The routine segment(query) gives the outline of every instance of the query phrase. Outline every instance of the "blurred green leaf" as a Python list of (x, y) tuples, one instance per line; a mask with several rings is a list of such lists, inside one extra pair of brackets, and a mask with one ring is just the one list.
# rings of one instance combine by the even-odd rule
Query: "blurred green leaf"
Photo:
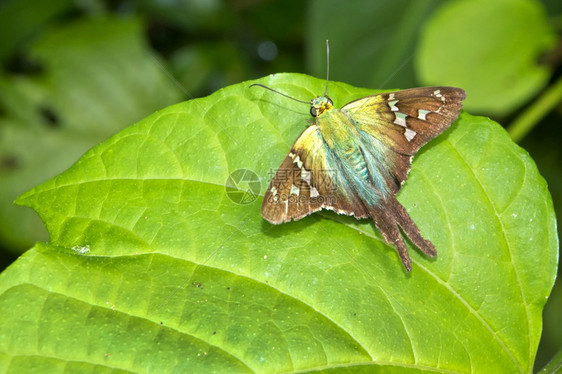
[(340, 1), (332, 0), (318, 0), (310, 3), (308, 24), (307, 53), (310, 71), (320, 77), (326, 75), (326, 63), (325, 40), (330, 40), (330, 74), (332, 78), (358, 85), (383, 88), (406, 88), (416, 86), (416, 81), (412, 60), (415, 50), (417, 38), (420, 29), (433, 9), (441, 3), (436, 0), (353, 1), (343, 7)]
[(26, 0), (4, 0), (0, 5), (0, 34), (2, 37), (0, 40), (0, 61), (5, 60), (11, 56), (22, 42), (30, 38), (51, 19), (60, 14), (70, 10), (73, 4), (73, 0), (54, 0), (48, 1)]
[(260, 39), (271, 40), (279, 43), (302, 42), (304, 33), (303, 29), (309, 20), (307, 18), (307, 7), (308, 3), (298, 0), (285, 0), (283, 1), (259, 1), (253, 2), (239, 1), (237, 5), (242, 14), (245, 26), (250, 28)]
[[(549, 119), (549, 123), (535, 128), (531, 134), (523, 139), (521, 146), (528, 151), (536, 163), (541, 174), (548, 182), (548, 187), (552, 196), (555, 212), (562, 212), (562, 149), (559, 144), (562, 137), (562, 129), (559, 125), (559, 120), (553, 112)], [(536, 369), (545, 366), (562, 346), (562, 325), (560, 321), (562, 310), (562, 285), (560, 281), (562, 273), (559, 267), (557, 280), (543, 312), (544, 326), (535, 365)], [(558, 225), (558, 237), (562, 234), (560, 225)]]
[(19, 209), (12, 205), (13, 200), (22, 192), (64, 170), (82, 153), (125, 126), (134, 122), (158, 109), (178, 101), (181, 97), (179, 90), (159, 67), (142, 37), (141, 24), (136, 20), (124, 20), (109, 18), (85, 21), (55, 28), (34, 43), (29, 52), (29, 59), (40, 67), (40, 72), (33, 75), (0, 75), (0, 102), (4, 112), (0, 122), (0, 225), (0, 235), (12, 250), (21, 251), (46, 237), (36, 230), (38, 222), (33, 212)]
[(464, 88), (468, 92), (464, 107), (468, 110), (506, 115), (531, 98), (546, 85), (551, 75), (549, 67), (540, 65), (539, 60), (542, 55), (556, 44), (556, 34), (549, 24), (545, 11), (539, 1), (531, 0), (501, 0), (492, 2), (484, 0), (455, 0), (442, 7), (427, 24), (420, 43), (415, 66), (424, 85), (446, 84)]
[(229, 84), (240, 81), (246, 76), (250, 74), (248, 65), (240, 51), (234, 44), (227, 42), (208, 42), (204, 43), (193, 43), (177, 50), (170, 56), (169, 62), (173, 74), (183, 86), (188, 88), (190, 93), (194, 95), (199, 92), (203, 92), (208, 93), (213, 92)]
[(535, 99), (531, 104), (527, 106), (507, 128), (508, 133), (513, 140), (518, 143), (531, 131), (538, 125), (545, 116), (562, 103), (562, 78), (558, 78), (558, 80), (549, 85), (549, 87), (542, 92), (540, 96)]
[(547, 366), (546, 366), (537, 373), (541, 374), (559, 374), (562, 369), (562, 349), (560, 349), (548, 364)]
[[(308, 108), (245, 83), (227, 87), (211, 96), (169, 107), (126, 129), (88, 152), (67, 171), (21, 196), (17, 202), (38, 211), (50, 233), (51, 243), (37, 245), (0, 275), (0, 365), (10, 372), (50, 371), (69, 365), (83, 371), (115, 370), (165, 372), (268, 372), (349, 370), (354, 372), (393, 371), (512, 372), (531, 373), (541, 328), (541, 312), (554, 281), (558, 245), (555, 219), (547, 187), (528, 154), (512, 142), (501, 127), (488, 119), (463, 113), (451, 129), (428, 145), (414, 159), (411, 175), (399, 197), (427, 238), (433, 241), (440, 255), (431, 261), (412, 249), (413, 271), (406, 275), (393, 248), (385, 244), (370, 223), (330, 214), (316, 214), (297, 222), (272, 227), (260, 217), (259, 203), (238, 206), (227, 198), (224, 183), (231, 171), (249, 168), (264, 178), (285, 156), (295, 138), (306, 126)], [(302, 75), (278, 74), (257, 81), (297, 97), (311, 97), (323, 92), (325, 81)], [(372, 92), (332, 81), (329, 92), (337, 106)]]
[(157, 19), (163, 25), (174, 25), (195, 32), (209, 32), (226, 31), (232, 28), (235, 22), (234, 21), (233, 13), (229, 12), (225, 2), (220, 0), (179, 0), (169, 1), (147, 0), (134, 0), (128, 4), (138, 8), (138, 10), (150, 17)]

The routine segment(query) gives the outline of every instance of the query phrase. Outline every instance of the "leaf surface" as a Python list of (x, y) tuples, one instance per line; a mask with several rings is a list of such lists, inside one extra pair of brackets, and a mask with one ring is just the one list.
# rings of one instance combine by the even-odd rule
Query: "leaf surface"
[[(260, 217), (261, 197), (251, 204), (239, 205), (230, 200), (223, 187), (230, 172), (246, 167), (262, 178), (262, 196), (269, 178), (307, 123), (308, 108), (245, 82), (223, 89), (208, 97), (178, 104), (155, 113), (90, 150), (67, 171), (21, 196), (17, 202), (37, 210), (50, 232), (50, 243), (38, 243), (0, 276), (0, 365), (13, 372), (35, 370), (61, 372), (67, 366), (95, 371), (160, 372), (243, 372), (332, 371), (367, 372), (380, 371), (531, 372), (541, 329), (541, 312), (555, 279), (558, 240), (551, 200), (545, 183), (528, 154), (512, 142), (501, 127), (489, 120), (464, 113), (450, 129), (425, 147), (414, 159), (411, 175), (398, 196), (424, 234), (438, 249), (438, 257), (430, 260), (412, 248), (413, 271), (406, 275), (394, 249), (386, 245), (370, 223), (330, 213), (315, 214), (297, 222), (272, 226)], [(323, 92), (325, 82), (304, 75), (279, 74), (256, 81), (303, 100)], [(373, 92), (331, 81), (329, 93), (337, 107)]]

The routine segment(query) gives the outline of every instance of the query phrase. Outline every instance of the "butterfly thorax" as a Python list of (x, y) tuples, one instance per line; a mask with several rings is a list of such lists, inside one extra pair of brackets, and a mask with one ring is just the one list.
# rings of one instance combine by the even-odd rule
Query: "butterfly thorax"
[(349, 126), (349, 119), (339, 110), (334, 108), (332, 100), (326, 96), (319, 96), (312, 100), (311, 101), (311, 115), (315, 117), (314, 123), (319, 127), (320, 131), (323, 136), (326, 143), (331, 149), (340, 148), (348, 148), (352, 145), (354, 137), (353, 126)]
[[(339, 165), (341, 168), (342, 176), (345, 175), (347, 180), (361, 184), (369, 182), (369, 174), (367, 162), (361, 149), (361, 138), (357, 127), (350, 118), (342, 111), (332, 106), (330, 101), (328, 104), (330, 107), (325, 106), (323, 114), (316, 117), (314, 122), (318, 127), (325, 143), (330, 151), (330, 155), (341, 161)], [(386, 186), (380, 186), (379, 189), (386, 190)], [(316, 98), (318, 100), (324, 98)], [(324, 103), (323, 100), (320, 104)]]
[[(319, 103), (324, 106), (312, 107), (317, 109), (318, 114), (322, 110), (322, 114), (317, 115), (314, 122), (318, 127), (327, 146), (335, 152), (339, 153), (350, 148), (356, 148), (356, 144), (355, 139), (358, 139), (357, 127), (353, 125), (351, 119), (340, 110), (333, 107), (331, 101)], [(317, 98), (316, 100), (321, 99), (325, 99), (323, 98)]]

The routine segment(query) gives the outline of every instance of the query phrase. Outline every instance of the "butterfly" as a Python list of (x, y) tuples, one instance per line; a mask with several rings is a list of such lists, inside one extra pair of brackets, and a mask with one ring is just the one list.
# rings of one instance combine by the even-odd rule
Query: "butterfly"
[[(422, 236), (418, 227), (396, 197), (407, 178), (413, 157), (420, 148), (448, 128), (457, 118), (466, 95), (463, 89), (451, 87), (421, 87), (377, 94), (353, 100), (338, 110), (327, 95), (328, 80), (324, 94), (310, 101), (310, 109), (313, 119), (310, 124), (298, 137), (273, 178), (265, 194), (261, 210), (262, 216), (273, 225), (300, 219), (319, 210), (327, 209), (359, 219), (371, 218), (388, 244), (394, 245), (406, 270), (411, 272), (411, 260), (399, 227), (415, 245), (426, 255), (434, 257), (437, 253), (433, 244)], [(260, 84), (253, 84), (286, 96), (282, 93)]]

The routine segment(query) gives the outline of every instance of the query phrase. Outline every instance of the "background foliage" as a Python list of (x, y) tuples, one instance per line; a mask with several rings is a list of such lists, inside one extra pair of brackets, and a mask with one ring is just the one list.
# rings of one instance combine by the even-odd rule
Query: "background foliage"
[[(0, 236), (4, 266), (39, 240), (47, 240), (45, 228), (34, 212), (11, 205), (18, 195), (64, 170), (89, 148), (154, 111), (179, 101), (205, 95), (227, 85), (277, 72), (288, 71), (304, 72), (321, 77), (325, 74), (324, 39), (331, 40), (331, 79), (370, 88), (402, 88), (433, 84), (451, 84), (466, 88), (469, 96), (465, 106), (468, 112), (490, 116), (508, 127), (513, 124), (511, 133), (536, 161), (540, 171), (547, 180), (557, 211), (562, 210), (562, 157), (560, 143), (561, 58), (559, 36), (562, 25), (562, 6), (556, 1), (507, 0), (491, 3), (486, 1), (409, 1), (354, 2), (343, 8), (337, 1), (314, 1), (305, 4), (299, 1), (186, 1), (166, 2), (144, 1), (57, 1), (11, 0), (0, 4), (0, 59), (2, 63), (0, 78)], [(546, 306), (544, 328), (536, 368), (540, 368), (562, 344), (562, 327), (558, 319), (562, 309), (562, 293), (558, 284)]]

